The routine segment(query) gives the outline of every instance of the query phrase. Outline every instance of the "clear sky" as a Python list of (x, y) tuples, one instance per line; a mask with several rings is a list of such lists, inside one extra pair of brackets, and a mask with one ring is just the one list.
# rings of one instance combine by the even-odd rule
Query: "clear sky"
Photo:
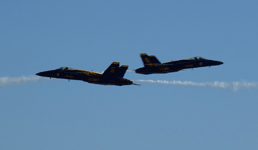
[[(102, 72), (114, 61), (118, 61), (122, 65), (129, 65), (129, 69), (135, 69), (143, 66), (139, 54), (144, 52), (150, 55), (155, 55), (162, 62), (187, 58), (197, 56), (224, 62), (223, 65), (207, 68), (201, 68), (166, 74), (150, 75), (142, 75), (131, 72), (125, 73), (125, 78), (133, 80), (144, 79), (142, 80), (190, 81), (198, 83), (217, 81), (231, 83), (235, 81), (257, 82), (258, 30), (257, 9), (258, 1), (246, 0), (218, 0), (214, 1), (200, 0), (195, 1), (189, 0), (180, 1), (160, 0), (153, 0), (107, 1), (103, 0), (85, 1), (50, 0), (52, 1), (15, 0), (11, 1), (0, 1), (0, 62), (1, 66), (0, 77), (10, 77), (33, 76), (38, 72), (54, 69), (64, 66), (80, 69)], [(258, 93), (258, 88), (242, 88), (235, 92), (228, 88), (222, 88), (156, 84), (136, 82), (142, 86), (110, 86), (96, 85), (81, 81), (70, 81), (60, 79), (40, 81), (18, 85), (0, 86), (0, 149), (29, 150), (64, 150), (79, 149), (102, 150), (161, 150), (201, 150), (229, 150), (258, 149)]]

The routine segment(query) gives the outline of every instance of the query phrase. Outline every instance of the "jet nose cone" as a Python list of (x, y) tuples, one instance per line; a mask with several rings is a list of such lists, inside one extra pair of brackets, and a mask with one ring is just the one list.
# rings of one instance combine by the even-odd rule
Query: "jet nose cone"
[(36, 75), (41, 76), (46, 76), (46, 73), (44, 72), (38, 72), (40, 73), (36, 73)]
[(220, 61), (213, 61), (213, 65), (220, 65), (224, 63)]
[(36, 74), (36, 75), (41, 76), (41, 72), (37, 73)]

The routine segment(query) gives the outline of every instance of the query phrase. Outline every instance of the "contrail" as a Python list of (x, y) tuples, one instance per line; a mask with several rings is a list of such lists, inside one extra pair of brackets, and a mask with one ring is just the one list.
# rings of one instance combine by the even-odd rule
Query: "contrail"
[(13, 77), (15, 78), (9, 77), (0, 77), (0, 86), (5, 86), (13, 84), (18, 84), (30, 82), (33, 82), (41, 80), (46, 80), (46, 78), (44, 78), (36, 76), (24, 76), (20, 77)]
[(230, 83), (226, 82), (221, 82), (217, 81), (213, 82), (202, 82), (198, 83), (190, 81), (180, 81), (172, 80), (174, 81), (158, 80), (157, 81), (151, 80), (133, 80), (136, 82), (144, 82), (149, 83), (164, 84), (181, 85), (185, 85), (198, 86), (202, 87), (207, 86), (219, 88), (229, 88), (233, 90), (235, 92), (241, 88), (248, 88), (257, 87), (258, 85), (258, 83), (256, 82), (244, 82), (246, 81), (238, 82), (234, 82)]

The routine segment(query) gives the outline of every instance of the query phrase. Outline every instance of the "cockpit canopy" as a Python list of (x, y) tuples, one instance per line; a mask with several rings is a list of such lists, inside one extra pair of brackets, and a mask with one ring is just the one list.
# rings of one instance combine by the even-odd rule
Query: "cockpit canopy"
[(73, 68), (65, 67), (61, 67), (58, 69), (62, 70), (66, 70), (71, 69)]
[(190, 59), (197, 60), (206, 60), (204, 58), (200, 57), (194, 57)]

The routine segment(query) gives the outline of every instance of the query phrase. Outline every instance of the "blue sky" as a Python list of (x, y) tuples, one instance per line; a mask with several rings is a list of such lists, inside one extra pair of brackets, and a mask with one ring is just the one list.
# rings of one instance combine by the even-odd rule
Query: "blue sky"
[[(115, 60), (122, 64), (129, 65), (129, 69), (135, 69), (143, 66), (139, 54), (144, 52), (150, 55), (155, 55), (162, 62), (200, 56), (209, 59), (223, 61), (224, 65), (208, 68), (201, 68), (160, 75), (143, 75), (127, 72), (124, 77), (133, 80), (141, 79), (145, 80), (190, 81), (198, 83), (219, 81), (231, 83), (235, 81), (257, 82), (257, 45), (258, 33), (257, 9), (258, 1), (224, 1), (220, 0), (214, 1), (156, 1), (152, 0), (130, 1), (57, 1), (14, 1), (0, 1), (0, 58), (1, 68), (0, 77), (17, 77), (34, 75), (38, 72), (66, 66), (74, 68), (102, 72)], [(257, 149), (258, 129), (258, 101), (257, 88), (241, 89), (234, 93), (231, 89), (189, 86), (143, 83), (139, 86), (109, 86), (95, 85), (80, 81), (54, 80), (47, 80), (17, 85), (0, 86), (0, 149), (42, 150), (49, 149), (85, 149), (102, 150), (106, 149), (119, 150), (161, 149), (168, 150), (175, 149), (186, 150), (193, 149), (228, 150)]]

